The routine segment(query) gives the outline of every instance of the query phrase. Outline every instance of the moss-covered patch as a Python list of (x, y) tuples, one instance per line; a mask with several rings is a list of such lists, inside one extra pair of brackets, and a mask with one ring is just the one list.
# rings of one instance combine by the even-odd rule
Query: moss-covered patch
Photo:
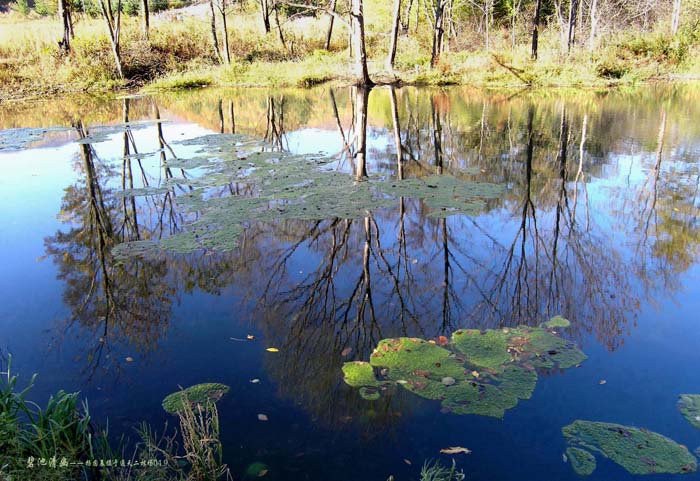
[(696, 428), (700, 429), (700, 395), (696, 394), (682, 394), (679, 399), (678, 404), (678, 408), (682, 415)]
[[(398, 385), (416, 395), (427, 399), (440, 401), (444, 412), (459, 414), (473, 414), (502, 418), (507, 410), (515, 407), (520, 399), (529, 399), (535, 389), (538, 377), (536, 367), (562, 366), (558, 356), (567, 351), (575, 352), (566, 354), (567, 358), (585, 359), (585, 355), (574, 346), (543, 327), (520, 327), (515, 329), (489, 330), (483, 332), (476, 330), (459, 330), (452, 335), (453, 342), (443, 347), (421, 339), (404, 337), (382, 340), (370, 356), (370, 363), (348, 362), (342, 367), (346, 383), (354, 387), (362, 387), (361, 397), (374, 400), (382, 394), (377, 387), (384, 385)], [(545, 352), (541, 351), (552, 346), (557, 348)]]
[(647, 430), (610, 423), (577, 420), (573, 423), (564, 427), (562, 431), (569, 446), (598, 453), (612, 460), (633, 474), (647, 474), (662, 473), (679, 474), (693, 472), (697, 469), (697, 461), (685, 447), (662, 435)]
[(591, 475), (596, 468), (596, 461), (594, 456), (589, 451), (574, 447), (568, 447), (566, 451), (567, 458), (576, 474), (581, 475)]
[(563, 317), (558, 315), (558, 316), (553, 317), (548, 321), (542, 324), (542, 327), (553, 329), (558, 328), (568, 328), (571, 324), (569, 320)]
[(182, 410), (186, 401), (192, 404), (200, 404), (205, 405), (209, 403), (214, 403), (219, 400), (222, 396), (228, 392), (230, 388), (224, 384), (216, 383), (204, 383), (195, 385), (169, 395), (163, 400), (162, 405), (165, 411), (172, 414)]

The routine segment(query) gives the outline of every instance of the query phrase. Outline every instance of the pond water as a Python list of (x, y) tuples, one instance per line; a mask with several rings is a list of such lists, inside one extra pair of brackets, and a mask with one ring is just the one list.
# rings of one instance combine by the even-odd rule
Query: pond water
[[(568, 445), (561, 429), (577, 420), (614, 423), (655, 431), (693, 450), (700, 445), (700, 433), (676, 408), (680, 394), (700, 394), (700, 123), (700, 88), (689, 84), (649, 86), (619, 91), (486, 92), (467, 89), (374, 88), (370, 93), (344, 88), (304, 90), (208, 90), (130, 98), (80, 97), (0, 106), (0, 264), (0, 344), (26, 382), (35, 371), (39, 376), (31, 398), (41, 404), (56, 390), (81, 391), (95, 417), (117, 436), (146, 421), (158, 429), (177, 420), (162, 409), (161, 400), (181, 386), (217, 381), (232, 388), (218, 403), (225, 460), (239, 480), (251, 462), (266, 463), (268, 480), (416, 480), (425, 459), (455, 460), (469, 480), (578, 479), (562, 456)], [(376, 400), (366, 400), (343, 380), (343, 362), (367, 360), (382, 339), (405, 336), (435, 341), (460, 329), (498, 329), (538, 325), (559, 314), (572, 324), (557, 333), (589, 356), (578, 367), (539, 369), (533, 394), (499, 416), (460, 415), (406, 389), (390, 387)], [(637, 479), (621, 466), (595, 453), (599, 463), (590, 480)], [(471, 454), (440, 455), (441, 448), (465, 446)], [(656, 474), (649, 479), (678, 479), (682, 474)]]

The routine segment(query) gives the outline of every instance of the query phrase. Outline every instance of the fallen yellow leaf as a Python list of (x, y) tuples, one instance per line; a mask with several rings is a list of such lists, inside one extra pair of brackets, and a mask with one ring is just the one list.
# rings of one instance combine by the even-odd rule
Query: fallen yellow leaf
[(458, 454), (462, 453), (467, 454), (471, 453), (471, 450), (468, 449), (463, 447), (458, 446), (456, 447), (452, 447), (444, 448), (440, 450), (440, 453), (445, 454)]
[(265, 349), (269, 352), (279, 352), (279, 349), (272, 347)]

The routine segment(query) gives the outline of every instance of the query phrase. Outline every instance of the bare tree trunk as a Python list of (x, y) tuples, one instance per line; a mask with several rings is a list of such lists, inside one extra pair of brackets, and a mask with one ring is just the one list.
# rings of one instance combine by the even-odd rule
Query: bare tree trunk
[(363, 0), (352, 0), (351, 22), (352, 26), (352, 37), (353, 51), (355, 59), (355, 84), (362, 86), (372, 86), (373, 84), (368, 73), (366, 48), (365, 47), (365, 37), (363, 7)]
[(399, 26), (400, 20), (401, 0), (394, 0), (393, 17), (392, 24), (391, 37), (391, 41), (390, 45), (389, 52), (386, 63), (387, 69), (393, 70), (394, 66), (395, 59), (397, 47)]
[(531, 55), (533, 59), (537, 60), (538, 54), (538, 37), (540, 20), (541, 0), (536, 0), (535, 12), (533, 20), (532, 43)]
[(517, 0), (517, 3), (514, 3), (513, 8), (511, 19), (511, 39), (512, 49), (515, 50), (516, 40), (516, 25), (517, 15), (519, 12), (521, 0)]
[(270, 10), (268, 0), (259, 0), (261, 8), (261, 12), (265, 30), (266, 33), (270, 33), (271, 29), (270, 24)]
[(678, 31), (680, 23), (681, 12), (682, 6), (682, 0), (674, 0), (672, 14), (671, 31), (673, 35), (676, 35)]
[(431, 57), (431, 67), (435, 67), (439, 60), (440, 55), (442, 51), (442, 46), (444, 31), (443, 21), (444, 17), (444, 11), (446, 0), (438, 0), (435, 12), (435, 19), (433, 37), (433, 43)]
[(492, 0), (485, 0), (485, 48), (487, 52), (490, 50), (490, 26), (492, 14), (491, 15), (492, 7)]
[(229, 106), (228, 104), (230, 123), (231, 121), (231, 134), (235, 134), (236, 132), (235, 120), (234, 105), (233, 100), (229, 100)]
[(590, 24), (589, 47), (589, 51), (593, 52), (595, 45), (595, 39), (597, 32), (597, 25), (598, 21), (597, 12), (597, 0), (592, 0), (590, 10)]
[(369, 89), (364, 86), (354, 86), (355, 94), (355, 133), (357, 144), (355, 155), (356, 180), (360, 181), (367, 177), (366, 156), (366, 141), (367, 117)]
[(59, 0), (58, 4), (59, 14), (62, 21), (63, 27), (63, 39), (59, 43), (59, 48), (64, 52), (69, 52), (71, 49), (70, 42), (72, 35), (72, 23), (70, 17), (70, 12), (69, 5), (67, 0)]
[[(325, 48), (328, 52), (330, 49), (332, 35), (334, 24), (334, 16), (331, 14), (329, 14), (329, 24), (326, 37)], [(331, 12), (335, 12), (337, 0), (331, 0), (330, 2), (329, 9)]]
[(571, 0), (569, 11), (569, 20), (567, 42), (567, 53), (569, 53), (573, 44), (575, 40), (575, 33), (576, 21), (578, 10), (579, 0)]
[(221, 64), (222, 60), (221, 54), (219, 48), (219, 44), (217, 36), (216, 20), (213, 0), (209, 0), (210, 11), (211, 15), (211, 30), (213, 46), (215, 56)]
[(145, 40), (149, 38), (149, 29), (150, 25), (148, 0), (142, 0), (142, 16), (143, 14), (142, 23), (142, 34)]
[(408, 32), (410, 25), (410, 14), (413, 3), (414, 0), (408, 0), (405, 12), (405, 23), (402, 22), (402, 29), (404, 32)]
[[(279, 18), (279, 4), (276, 2), (274, 6), (275, 18), (276, 25), (280, 41), (284, 49), (287, 50), (287, 46), (286, 43)], [(292, 44), (292, 51), (293, 49), (293, 42)], [(292, 53), (293, 55), (293, 50)]]
[(226, 18), (228, 7), (227, 0), (219, 0), (218, 5), (221, 15), (222, 19), (223, 33), (223, 45), (225, 57), (226, 64), (230, 64), (231, 60), (229, 44), (229, 38), (227, 26), (227, 18)]
[(118, 75), (120, 79), (124, 78), (120, 54), (120, 32), (121, 10), (121, 0), (118, 1), (116, 21), (108, 9), (111, 5), (111, 2), (105, 4), (104, 0), (100, 0), (100, 5), (104, 19), (107, 25), (109, 37)]

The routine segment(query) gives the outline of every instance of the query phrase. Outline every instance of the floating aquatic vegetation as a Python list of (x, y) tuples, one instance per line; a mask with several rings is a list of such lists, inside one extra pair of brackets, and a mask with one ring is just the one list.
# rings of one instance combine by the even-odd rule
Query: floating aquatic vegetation
[(378, 187), (380, 191), (395, 197), (416, 197), (424, 199), (427, 205), (432, 211), (428, 215), (434, 217), (444, 217), (456, 214), (476, 214), (485, 208), (485, 200), (499, 198), (504, 190), (503, 186), (496, 184), (464, 181), (449, 175), (434, 175), (426, 178), (408, 179), (384, 183)]
[(511, 356), (508, 351), (507, 338), (502, 331), (488, 330), (483, 332), (479, 330), (469, 329), (467, 330), (459, 330), (452, 334), (452, 340), (458, 350), (467, 356), (471, 364), (481, 367), (498, 370), (511, 360)]
[(678, 404), (678, 408), (682, 415), (696, 428), (700, 429), (700, 395), (696, 394), (682, 394), (679, 399)]
[(51, 127), (47, 128), (16, 128), (4, 130), (0, 130), (0, 151), (19, 150), (26, 148), (30, 144), (37, 142), (43, 139), (46, 134), (50, 132), (59, 132), (72, 130), (73, 129), (62, 127)]
[[(332, 159), (319, 154), (298, 155), (285, 152), (272, 151), (267, 143), (238, 134), (214, 134), (183, 141), (179, 144), (199, 147), (194, 158), (169, 160), (167, 166), (171, 168), (196, 169), (200, 175), (178, 180), (169, 179), (165, 189), (177, 183), (186, 185), (192, 190), (177, 198), (178, 205), (196, 219), (185, 226), (185, 231), (151, 246), (154, 250), (159, 248), (184, 253), (204, 248), (225, 251), (234, 248), (246, 225), (253, 223), (288, 219), (301, 220), (320, 220), (332, 218), (362, 218), (370, 211), (394, 205), (391, 197), (406, 196), (423, 198), (436, 215), (442, 216), (460, 213), (472, 214), (483, 208), (484, 199), (497, 197), (502, 191), (501, 187), (491, 184), (469, 182), (450, 176), (433, 176), (426, 179), (413, 179), (390, 182), (378, 177), (371, 177), (367, 181), (356, 182), (351, 175), (324, 168)], [(227, 195), (210, 195), (213, 189), (235, 185), (246, 186), (243, 193), (234, 193), (232, 188)], [(123, 195), (149, 195), (163, 193), (162, 186), (128, 191)], [(135, 256), (145, 255), (146, 245), (133, 245)], [(117, 251), (121, 255), (128, 255), (131, 244), (126, 244)]]
[(192, 404), (203, 404), (214, 403), (219, 400), (222, 396), (228, 392), (230, 388), (224, 384), (216, 383), (205, 383), (195, 385), (169, 395), (163, 400), (162, 405), (166, 412), (173, 414), (183, 409), (183, 403), (187, 401)]
[(259, 462), (253, 462), (246, 468), (245, 472), (245, 476), (250, 478), (254, 478), (263, 477), (269, 471), (269, 467), (265, 463)]
[(590, 475), (596, 468), (596, 461), (594, 456), (589, 451), (574, 447), (568, 447), (566, 450), (566, 456), (576, 474), (581, 475)]
[[(562, 429), (563, 434), (570, 448), (576, 448), (577, 461), (585, 458), (579, 451), (598, 453), (620, 465), (632, 474), (643, 474), (664, 473), (677, 474), (693, 472), (697, 469), (697, 461), (687, 448), (660, 434), (643, 429), (602, 422), (595, 422), (578, 420)], [(595, 470), (595, 464), (591, 467), (590, 461), (579, 464), (579, 469), (591, 470), (587, 474)], [(571, 455), (567, 452), (572, 460), (572, 466), (576, 469)]]
[(353, 387), (371, 386), (372, 387), (378, 386), (381, 384), (375, 379), (374, 370), (371, 364), (362, 361), (346, 362), (342, 368), (345, 382), (349, 385)]
[(537, 382), (537, 368), (570, 367), (572, 361), (580, 362), (587, 358), (574, 344), (564, 340), (545, 327), (521, 327), (512, 329), (488, 330), (483, 332), (476, 330), (459, 330), (452, 334), (452, 342), (437, 343), (415, 338), (398, 338), (381, 340), (371, 355), (369, 363), (356, 361), (345, 363), (343, 369), (345, 383), (353, 387), (364, 389), (361, 395), (366, 398), (369, 392), (374, 400), (381, 395), (381, 386), (397, 385), (423, 398), (441, 401), (443, 411), (458, 414), (474, 414), (502, 418), (506, 410), (516, 406), (520, 399), (530, 399)]

